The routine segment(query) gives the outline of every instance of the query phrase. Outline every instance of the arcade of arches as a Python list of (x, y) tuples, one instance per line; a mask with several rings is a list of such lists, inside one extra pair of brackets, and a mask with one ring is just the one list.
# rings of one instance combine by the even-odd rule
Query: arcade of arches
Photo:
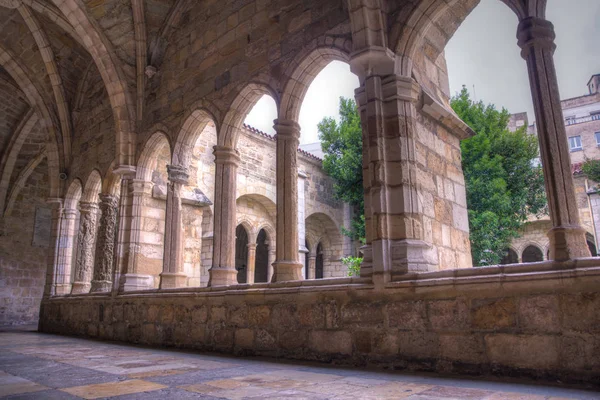
[[(478, 0), (246, 0), (242, 1), (136, 0), (0, 0), (0, 308), (2, 325), (38, 320), (40, 331), (222, 352), (377, 365), (400, 369), (526, 376), (568, 382), (600, 382), (600, 262), (591, 256), (578, 215), (561, 109), (553, 58), (554, 30), (545, 17), (546, 0), (501, 0), (513, 10), (518, 23), (516, 47), (526, 61), (536, 117), (550, 213), (546, 249), (531, 246), (509, 256), (525, 263), (472, 269), (464, 181), (459, 143), (474, 133), (451, 111), (444, 47)], [(347, 62), (361, 83), (354, 91), (362, 123), (366, 242), (361, 248), (340, 233), (352, 220), (350, 208), (334, 200), (332, 183), (323, 173), (320, 160), (299, 150), (299, 110), (312, 79), (332, 60)], [(250, 109), (264, 95), (272, 96), (278, 109), (272, 138), (243, 124)], [(361, 253), (364, 257), (359, 276), (348, 277), (340, 258)]]

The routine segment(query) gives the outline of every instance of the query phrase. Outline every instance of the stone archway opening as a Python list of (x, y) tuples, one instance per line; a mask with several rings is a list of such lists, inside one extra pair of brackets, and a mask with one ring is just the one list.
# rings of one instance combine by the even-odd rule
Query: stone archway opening
[(267, 233), (265, 229), (261, 229), (257, 236), (256, 247), (256, 251), (254, 281), (256, 283), (261, 283), (268, 282), (268, 261), (269, 256), (268, 254), (269, 250)]
[(235, 268), (237, 272), (237, 283), (246, 283), (247, 281), (246, 273), (247, 269), (248, 249), (248, 245), (249, 241), (248, 237), (248, 233), (244, 227), (241, 224), (236, 227), (235, 252)]
[(597, 248), (595, 244), (595, 240), (593, 236), (589, 233), (586, 233), (586, 242), (589, 249), (592, 257), (597, 257), (598, 253), (597, 252)]
[(316, 252), (315, 273), (315, 279), (323, 279), (324, 275), (324, 256), (323, 247), (321, 243), (320, 242), (317, 246)]
[(509, 248), (505, 250), (505, 255), (502, 259), (500, 263), (502, 265), (510, 264), (514, 264), (518, 263), (518, 255), (513, 249)]
[(522, 259), (523, 263), (534, 262), (539, 262), (544, 260), (542, 259), (544, 259), (542, 250), (538, 247), (534, 245), (528, 245), (524, 250), (522, 254)]

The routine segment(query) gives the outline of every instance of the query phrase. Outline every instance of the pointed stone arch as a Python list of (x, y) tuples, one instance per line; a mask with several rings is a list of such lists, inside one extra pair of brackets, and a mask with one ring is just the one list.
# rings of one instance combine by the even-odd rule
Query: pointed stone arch
[(138, 179), (146, 181), (151, 181), (152, 177), (152, 170), (150, 166), (155, 154), (162, 149), (164, 145), (168, 146), (171, 155), (171, 144), (168, 135), (161, 131), (157, 131), (147, 141), (142, 148), (143, 149), (137, 162), (136, 177)]
[(89, 16), (82, 2), (75, 0), (53, 0), (54, 4), (59, 8), (74, 29), (77, 35), (81, 37), (86, 49), (92, 57), (102, 77), (112, 107), (117, 139), (116, 148), (116, 155), (119, 165), (135, 165), (136, 135), (135, 123), (136, 119), (135, 105), (119, 60), (110, 42), (105, 36), (102, 30), (94, 19)]
[(280, 102), (276, 91), (266, 83), (258, 82), (250, 82), (243, 87), (230, 105), (221, 125), (221, 129), (218, 130), (218, 145), (230, 148), (235, 149), (240, 131), (242, 129), (244, 120), (258, 100), (264, 95), (271, 96), (274, 100), (278, 110)]
[(202, 101), (195, 104), (193, 111), (188, 112), (181, 127), (178, 132), (173, 151), (173, 163), (188, 168), (190, 164), (192, 152), (198, 138), (206, 126), (211, 122), (215, 124), (218, 138), (219, 134), (219, 127), (217, 123), (218, 110), (210, 102)]
[(7, 198), (6, 205), (6, 209), (4, 213), (5, 216), (10, 216), (12, 212), (14, 206), (18, 195), (26, 184), (29, 177), (40, 163), (47, 158), (46, 151), (45, 149), (32, 159), (28, 163), (19, 174), (10, 191)]
[(306, 93), (310, 85), (319, 72), (328, 65), (331, 61), (341, 61), (347, 63), (350, 61), (349, 49), (334, 47), (318, 47), (308, 52), (304, 52), (298, 55), (287, 69), (285, 75), (287, 78), (284, 84), (279, 109), (279, 119), (285, 120), (298, 121), (301, 107)]
[(85, 182), (82, 197), (82, 201), (86, 202), (97, 203), (98, 201), (98, 196), (101, 192), (102, 188), (102, 178), (100, 172), (95, 168), (88, 176)]

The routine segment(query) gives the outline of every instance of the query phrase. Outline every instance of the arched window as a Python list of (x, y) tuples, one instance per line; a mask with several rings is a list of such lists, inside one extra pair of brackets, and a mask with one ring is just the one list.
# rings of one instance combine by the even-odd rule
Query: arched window
[(265, 230), (261, 229), (257, 237), (257, 245), (256, 250), (254, 282), (257, 283), (264, 282), (268, 282), (268, 253), (267, 234)]
[(317, 247), (316, 257), (315, 274), (315, 278), (318, 279), (322, 279), (323, 277), (324, 268), (323, 267), (324, 265), (323, 248), (321, 243), (319, 243)]
[(246, 274), (248, 254), (248, 234), (245, 228), (240, 224), (236, 229), (235, 257), (235, 267), (237, 271), (237, 279), (238, 283), (247, 283)]
[(543, 261), (543, 254), (542, 250), (538, 248), (539, 247), (532, 245), (528, 245), (523, 252), (522, 256), (522, 260), (524, 263), (531, 262), (536, 262)]
[(501, 265), (512, 264), (514, 264), (518, 263), (518, 256), (516, 252), (512, 249), (508, 247), (504, 256), (500, 262)]

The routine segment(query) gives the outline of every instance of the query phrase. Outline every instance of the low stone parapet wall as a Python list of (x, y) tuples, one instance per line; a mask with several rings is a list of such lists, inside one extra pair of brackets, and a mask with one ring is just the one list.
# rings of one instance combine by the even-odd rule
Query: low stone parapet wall
[(566, 264), (548, 262), (512, 267), (497, 267), (419, 274), (376, 288), (363, 279), (333, 279), (321, 281), (286, 282), (275, 284), (239, 285), (234, 287), (140, 292), (114, 296), (83, 295), (52, 298), (43, 301), (39, 331), (84, 336), (152, 345), (162, 345), (243, 355), (259, 355), (364, 366), (375, 365), (393, 369), (469, 374), (514, 376), (577, 383), (600, 384), (600, 269), (598, 260), (588, 259)]

